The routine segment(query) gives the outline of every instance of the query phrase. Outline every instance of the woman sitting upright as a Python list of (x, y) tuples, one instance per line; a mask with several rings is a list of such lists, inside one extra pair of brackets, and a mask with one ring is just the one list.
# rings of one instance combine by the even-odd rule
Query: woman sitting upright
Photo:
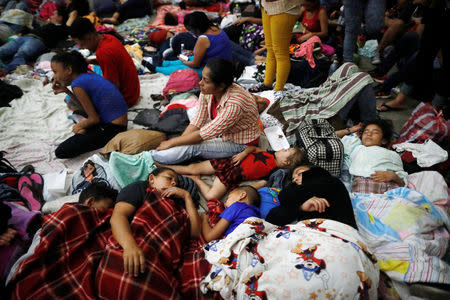
[[(94, 73), (87, 73), (88, 69), (87, 62), (80, 53), (76, 51), (68, 53), (57, 54), (52, 58), (51, 65), (54, 75), (53, 89), (55, 94), (63, 93), (64, 92), (71, 97), (72, 105), (80, 108), (86, 116), (86, 119), (74, 125), (73, 128), (74, 135), (59, 145), (55, 152), (57, 158), (71, 158), (79, 155), (102, 147), (112, 138), (118, 133), (126, 130), (127, 126), (127, 115), (128, 107), (120, 91), (110, 82), (104, 78)], [(72, 92), (67, 88), (71, 84)]]

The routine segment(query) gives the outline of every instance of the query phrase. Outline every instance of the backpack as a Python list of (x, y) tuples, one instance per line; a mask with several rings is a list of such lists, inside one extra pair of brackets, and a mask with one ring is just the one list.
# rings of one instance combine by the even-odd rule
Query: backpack
[(344, 148), (342, 143), (335, 133), (335, 130), (326, 119), (318, 119), (316, 120), (305, 120), (301, 122), (295, 134), (296, 138), (296, 145), (293, 145), (304, 149), (305, 154), (309, 162), (325, 169), (333, 176), (340, 176), (344, 153)]
[(179, 92), (184, 92), (198, 86), (200, 81), (200, 78), (198, 74), (195, 70), (189, 68), (187, 69), (183, 69), (172, 72), (166, 85), (163, 91), (164, 96), (174, 93)]

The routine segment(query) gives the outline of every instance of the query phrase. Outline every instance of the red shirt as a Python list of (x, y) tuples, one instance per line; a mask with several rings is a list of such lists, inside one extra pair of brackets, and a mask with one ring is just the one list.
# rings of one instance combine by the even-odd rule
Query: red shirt
[(104, 34), (96, 50), (96, 58), (102, 70), (103, 76), (117, 86), (125, 99), (125, 100), (129, 107), (133, 106), (138, 100), (140, 93), (140, 87), (137, 70), (130, 56), (118, 39), (111, 35)]
[(244, 180), (254, 180), (264, 178), (272, 173), (277, 166), (274, 154), (266, 152), (252, 152), (242, 161), (240, 165), (242, 172), (242, 176)]

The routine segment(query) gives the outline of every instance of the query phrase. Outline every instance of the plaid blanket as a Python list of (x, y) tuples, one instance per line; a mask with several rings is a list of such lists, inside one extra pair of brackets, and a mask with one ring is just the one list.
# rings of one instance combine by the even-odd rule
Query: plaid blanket
[(54, 298), (89, 299), (200, 299), (204, 296), (199, 291), (199, 284), (211, 267), (204, 259), (201, 249), (202, 241), (189, 239), (189, 219), (186, 211), (171, 200), (158, 198), (152, 194), (148, 194), (145, 203), (137, 211), (131, 223), (132, 234), (144, 252), (147, 264), (146, 272), (135, 278), (123, 272), (123, 251), (117, 241), (113, 238), (109, 222), (112, 211), (102, 212), (76, 204), (66, 204), (57, 212), (46, 217), (41, 235), (41, 241), (32, 256), (22, 262), (7, 288), (11, 299), (47, 299)]

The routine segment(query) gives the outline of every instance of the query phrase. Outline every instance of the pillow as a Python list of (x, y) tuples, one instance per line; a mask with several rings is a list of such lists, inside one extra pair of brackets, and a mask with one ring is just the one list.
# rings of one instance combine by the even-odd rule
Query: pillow
[(157, 131), (141, 129), (133, 129), (118, 134), (112, 139), (108, 142), (106, 146), (102, 149), (100, 153), (104, 155), (107, 155), (113, 152), (117, 151), (122, 153), (131, 155), (157, 148), (156, 147), (163, 141), (167, 139), (165, 133)]
[(49, 201), (45, 202), (45, 203), (42, 208), (42, 213), (47, 214), (55, 212), (61, 208), (65, 203), (69, 203), (78, 202), (79, 196), (79, 194), (74, 194), (76, 195), (71, 195), (56, 199), (56, 200)]

